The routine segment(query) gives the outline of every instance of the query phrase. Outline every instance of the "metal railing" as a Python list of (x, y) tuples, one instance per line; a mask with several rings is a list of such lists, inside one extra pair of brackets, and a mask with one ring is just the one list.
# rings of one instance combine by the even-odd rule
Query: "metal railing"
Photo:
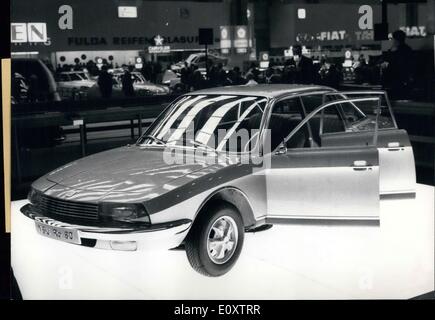
[[(138, 98), (118, 100), (99, 100), (82, 102), (76, 101), (52, 102), (54, 103), (21, 104), (13, 105), (12, 120), (12, 146), (13, 164), (14, 168), (12, 177), (13, 181), (21, 183), (22, 179), (22, 165), (29, 165), (24, 163), (20, 154), (25, 141), (23, 141), (23, 132), (27, 132), (31, 135), (33, 131), (53, 127), (57, 128), (62, 127), (70, 127), (63, 130), (63, 134), (71, 134), (78, 133), (81, 153), (81, 157), (87, 156), (88, 133), (92, 132), (125, 129), (130, 129), (130, 138), (135, 139), (137, 129), (137, 136), (142, 135), (143, 128), (151, 123), (153, 119), (157, 117), (176, 96), (171, 95), (169, 96), (154, 96)], [(96, 127), (89, 127), (89, 125), (103, 123), (104, 125)], [(128, 122), (125, 124), (119, 124), (120, 121)], [(111, 122), (118, 122), (112, 125)]]

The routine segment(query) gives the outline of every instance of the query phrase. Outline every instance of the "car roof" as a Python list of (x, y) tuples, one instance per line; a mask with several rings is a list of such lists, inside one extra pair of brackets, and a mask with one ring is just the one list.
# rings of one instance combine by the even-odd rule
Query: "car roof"
[(283, 84), (258, 84), (256, 85), (245, 85), (233, 86), (219, 87), (207, 89), (199, 90), (187, 94), (189, 95), (210, 94), (233, 95), (248, 95), (261, 96), (269, 98), (276, 98), (287, 95), (292, 94), (304, 93), (312, 91), (334, 91), (334, 89), (329, 87), (316, 85)]
[(58, 74), (74, 74), (81, 73), (85, 73), (85, 71), (81, 70), (77, 70), (73, 71), (63, 71)]

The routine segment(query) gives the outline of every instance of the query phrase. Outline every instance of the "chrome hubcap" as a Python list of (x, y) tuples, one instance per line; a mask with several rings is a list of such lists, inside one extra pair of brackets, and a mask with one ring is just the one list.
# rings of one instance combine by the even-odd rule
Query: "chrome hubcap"
[(207, 240), (207, 249), (209, 257), (214, 263), (218, 264), (222, 264), (226, 262), (231, 258), (234, 253), (237, 246), (238, 236), (238, 231), (236, 223), (233, 218), (227, 216), (223, 216), (215, 220), (210, 229)]

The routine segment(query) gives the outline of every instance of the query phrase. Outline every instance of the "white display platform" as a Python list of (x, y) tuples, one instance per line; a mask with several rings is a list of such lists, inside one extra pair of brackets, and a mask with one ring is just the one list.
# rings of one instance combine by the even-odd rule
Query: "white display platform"
[(203, 277), (192, 270), (183, 251), (125, 252), (95, 249), (64, 243), (37, 235), (33, 221), (21, 214), (18, 209), (27, 201), (17, 201), (12, 203), (12, 266), (24, 299), (343, 299), (366, 298), (409, 298), (434, 290), (434, 187), (418, 184), (417, 197), (411, 200), (381, 200), (381, 215), (380, 226), (275, 225), (272, 229), (263, 232), (246, 234), (244, 248), (234, 268), (227, 274), (218, 278)]

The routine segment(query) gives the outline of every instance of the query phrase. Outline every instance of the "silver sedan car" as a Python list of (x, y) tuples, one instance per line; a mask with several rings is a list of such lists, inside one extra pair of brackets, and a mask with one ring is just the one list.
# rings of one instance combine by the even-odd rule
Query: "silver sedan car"
[(65, 165), (35, 181), (29, 194), (29, 203), (20, 210), (35, 222), (37, 232), (44, 236), (83, 246), (119, 250), (136, 250), (150, 248), (184, 248), (190, 263), (195, 270), (207, 276), (219, 276), (228, 272), (235, 263), (242, 249), (245, 232), (265, 230), (274, 224), (285, 224), (303, 221), (379, 221), (379, 199), (415, 196), (415, 169), (413, 151), (406, 131), (398, 129), (387, 96), (384, 92), (339, 92), (327, 87), (302, 85), (246, 85), (202, 90), (181, 96), (168, 106), (135, 144), (92, 155)]

